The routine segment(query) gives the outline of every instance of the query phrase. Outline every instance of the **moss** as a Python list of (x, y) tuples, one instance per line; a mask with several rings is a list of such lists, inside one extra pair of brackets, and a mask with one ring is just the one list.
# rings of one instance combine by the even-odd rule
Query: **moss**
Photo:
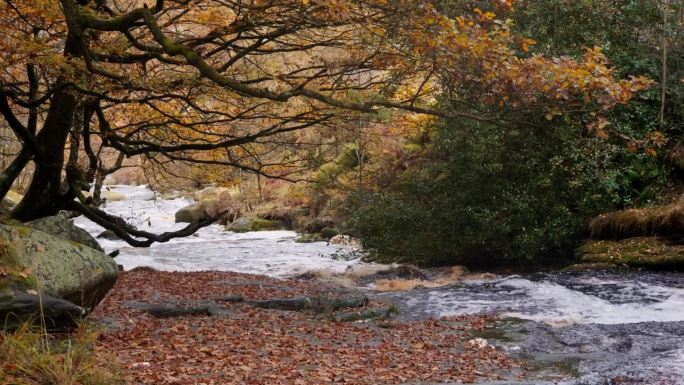
[(251, 231), (259, 231), (276, 230), (281, 227), (279, 221), (262, 219), (258, 218), (252, 221), (251, 226)]
[(328, 240), (339, 234), (339, 232), (336, 228), (326, 227), (321, 230), (320, 235), (324, 239)]
[(640, 237), (638, 238), (631, 238), (620, 241), (589, 241), (580, 246), (578, 250), (578, 254), (582, 263), (599, 264), (625, 265), (635, 267), (642, 267), (652, 269), (673, 269), (680, 270), (684, 269), (684, 245), (669, 244), (655, 237)]
[(305, 243), (322, 242), (326, 242), (329, 240), (327, 239), (322, 237), (321, 234), (315, 233), (313, 234), (303, 234), (298, 237), (295, 241), (295, 242), (300, 243)]

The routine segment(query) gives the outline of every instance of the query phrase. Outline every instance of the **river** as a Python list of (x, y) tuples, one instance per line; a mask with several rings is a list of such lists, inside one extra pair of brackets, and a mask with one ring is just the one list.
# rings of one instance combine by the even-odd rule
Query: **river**
[[(609, 385), (615, 384), (684, 385), (684, 274), (645, 272), (585, 272), (581, 273), (550, 273), (500, 277), (489, 280), (469, 281), (440, 288), (373, 294), (400, 304), (402, 319), (484, 313), (497, 316), (495, 324), (481, 334), (488, 342), (529, 361), (530, 372), (523, 384)], [(131, 248), (121, 241), (100, 240), (106, 251), (121, 250), (116, 259), (126, 270), (139, 266), (148, 266), (161, 270), (190, 271), (219, 270), (287, 277), (310, 271), (344, 272), (349, 266), (363, 264), (357, 259), (350, 259), (351, 249), (320, 243), (295, 243), (295, 232), (273, 231), (238, 234), (224, 231), (220, 226), (208, 226), (192, 236), (145, 248)], [(128, 198), (124, 200), (106, 203), (105, 211), (121, 216), (141, 229), (158, 233), (178, 229), (184, 225), (174, 223), (175, 211), (193, 202), (185, 199), (153, 199), (155, 194), (144, 186), (109, 186)], [(85, 219), (79, 217), (75, 223), (97, 236), (103, 229)]]

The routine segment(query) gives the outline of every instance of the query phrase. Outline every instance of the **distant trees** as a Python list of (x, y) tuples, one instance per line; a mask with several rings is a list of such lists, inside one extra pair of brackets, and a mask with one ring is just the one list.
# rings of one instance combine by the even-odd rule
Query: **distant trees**
[[(25, 221), (57, 213), (61, 209), (76, 210), (138, 247), (190, 234), (209, 222), (195, 223), (174, 233), (152, 234), (136, 229), (95, 206), (79, 192), (108, 171), (99, 152), (102, 147), (118, 152), (117, 160), (140, 155), (163, 171), (169, 161), (235, 167), (269, 177), (288, 178), (305, 164), (300, 148), (307, 145), (297, 132), (339, 127), (362, 114), (374, 115), (389, 110), (490, 123), (502, 127), (514, 123), (511, 111), (535, 112), (552, 118), (568, 111), (595, 110), (597, 117), (651, 84), (646, 78), (617, 79), (600, 50), (588, 48), (580, 59), (551, 59), (527, 53), (534, 41), (513, 34), (510, 22), (482, 10), (453, 17), (444, 16), (429, 1), (393, 0), (141, 0), (4, 0), (0, 6), (0, 114), (22, 146), (0, 176), (0, 197), (4, 195), (31, 162), (34, 168), (25, 197), (12, 213), (13, 218)], [(447, 97), (459, 108), (435, 109), (436, 95)], [(510, 11), (513, 2), (498, 2), (501, 13)], [(600, 134), (603, 128), (598, 117), (592, 129)], [(85, 162), (78, 157), (78, 150), (86, 154)]]

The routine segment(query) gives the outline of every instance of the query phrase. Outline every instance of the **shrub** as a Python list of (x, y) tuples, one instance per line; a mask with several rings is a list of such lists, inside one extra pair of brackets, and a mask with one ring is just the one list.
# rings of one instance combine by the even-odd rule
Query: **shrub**
[[(350, 218), (347, 225), (371, 252), (372, 258), (383, 262), (401, 261), (426, 265), (459, 264), (480, 267), (488, 267), (512, 264), (545, 262), (572, 257), (574, 248), (581, 237), (584, 225), (591, 216), (633, 204), (647, 204), (657, 199), (667, 180), (667, 171), (658, 166), (655, 159), (641, 154), (631, 154), (618, 145), (592, 138), (577, 138), (572, 128), (550, 127), (542, 133), (528, 128), (508, 129), (481, 125), (459, 127), (445, 126), (438, 127), (433, 146), (418, 156), (425, 158), (415, 166), (409, 166), (393, 184), (376, 193), (360, 191), (349, 200)], [(645, 194), (644, 185), (651, 186)]]

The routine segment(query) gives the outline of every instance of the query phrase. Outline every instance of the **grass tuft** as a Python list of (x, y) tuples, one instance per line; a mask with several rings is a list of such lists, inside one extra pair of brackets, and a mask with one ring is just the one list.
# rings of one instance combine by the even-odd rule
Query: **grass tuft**
[(680, 235), (684, 234), (684, 200), (671, 205), (652, 207), (653, 208), (631, 209), (605, 214), (597, 217), (592, 220), (589, 225), (589, 234), (591, 239), (598, 240), (617, 240), (635, 237), (662, 236)]
[(94, 348), (99, 334), (97, 330), (87, 324), (80, 325), (74, 333), (64, 336), (49, 335), (27, 325), (12, 333), (0, 331), (0, 385), (106, 385), (123, 384), (121, 377), (111, 358), (106, 360), (95, 353)]

